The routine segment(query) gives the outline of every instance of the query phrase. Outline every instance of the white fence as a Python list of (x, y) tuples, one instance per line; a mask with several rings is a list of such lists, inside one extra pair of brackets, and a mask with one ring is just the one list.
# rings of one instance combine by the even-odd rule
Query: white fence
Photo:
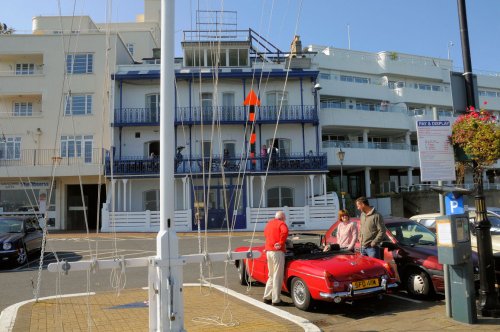
[(273, 218), (277, 210), (280, 209), (284, 211), (287, 217), (287, 223), (289, 226), (290, 231), (305, 230), (327, 230), (337, 219), (339, 209), (332, 205), (324, 205), (322, 206), (287, 207), (279, 208), (247, 208), (247, 219), (249, 222), (247, 223), (249, 230), (263, 231), (268, 220)]
[[(274, 218), (275, 213), (280, 209), (284, 211), (287, 217), (287, 223), (291, 230), (324, 230), (330, 227), (332, 223), (337, 220), (339, 202), (336, 193), (329, 193), (327, 195), (317, 196), (308, 200), (309, 205), (301, 207), (263, 208), (247, 208), (246, 211), (247, 228), (242, 230), (253, 231), (263, 231), (265, 225), (268, 220)], [(102, 232), (158, 232), (160, 224), (160, 215), (159, 211), (120, 212), (109, 212), (107, 204), (104, 204), (102, 211)], [(192, 209), (175, 211), (174, 222), (176, 232), (192, 232)], [(310, 204), (314, 201), (314, 205)]]
[[(137, 212), (111, 212), (104, 208), (102, 210), (102, 232), (158, 232), (160, 227), (160, 211), (149, 211), (149, 210)], [(175, 211), (174, 220), (175, 230), (179, 232), (191, 231), (191, 222), (192, 210), (181, 210)]]

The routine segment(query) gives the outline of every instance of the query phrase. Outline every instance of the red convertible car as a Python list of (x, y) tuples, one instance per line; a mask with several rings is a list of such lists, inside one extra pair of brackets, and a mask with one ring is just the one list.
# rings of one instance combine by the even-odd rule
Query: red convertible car
[[(358, 253), (342, 250), (337, 246), (331, 246), (330, 251), (324, 252), (321, 244), (325, 242), (322, 234), (299, 233), (301, 234), (290, 234), (287, 241), (287, 251), (285, 255), (286, 261), (282, 291), (290, 293), (294, 305), (301, 310), (308, 310), (314, 300), (325, 301), (339, 303), (345, 300), (349, 301), (365, 297), (381, 295), (398, 286), (395, 277), (394, 272), (386, 262), (376, 259), (362, 256)], [(266, 283), (268, 276), (267, 260), (264, 250), (264, 246), (256, 247), (238, 247), (236, 251), (244, 252), (252, 249), (263, 253), (259, 258), (238, 260), (235, 263), (239, 273), (240, 282), (243, 286), (252, 279), (262, 283)]]

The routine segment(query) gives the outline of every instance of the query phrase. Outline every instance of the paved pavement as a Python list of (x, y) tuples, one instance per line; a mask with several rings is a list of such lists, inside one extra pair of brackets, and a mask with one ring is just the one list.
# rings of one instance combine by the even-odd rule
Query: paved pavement
[[(269, 306), (240, 294), (225, 290), (219, 286), (209, 287), (190, 284), (183, 287), (185, 312), (184, 327), (188, 331), (332, 331), (341, 329), (343, 331), (431, 331), (435, 330), (478, 331), (498, 331), (500, 327), (500, 319), (479, 318), (478, 324), (471, 325), (458, 322), (446, 317), (444, 303), (439, 302), (432, 306), (422, 306), (416, 303), (413, 311), (404, 311), (390, 310), (387, 315), (382, 315), (344, 322), (339, 326), (328, 326), (314, 325), (306, 320), (275, 307)], [(148, 308), (147, 301), (148, 295), (146, 289), (131, 289), (118, 292), (105, 292), (97, 294), (76, 294), (71, 296), (44, 298), (38, 302), (28, 301), (5, 309), (0, 318), (0, 328), (4, 331), (24, 332), (29, 331), (148, 331)]]

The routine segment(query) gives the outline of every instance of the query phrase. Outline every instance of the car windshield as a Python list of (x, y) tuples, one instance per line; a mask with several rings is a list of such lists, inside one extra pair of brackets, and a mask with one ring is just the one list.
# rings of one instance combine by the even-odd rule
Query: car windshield
[(0, 222), (0, 233), (21, 233), (23, 230), (23, 222), (20, 220), (5, 219), (1, 219)]
[(492, 226), (493, 227), (500, 228), (500, 218), (493, 216), (488, 216), (488, 220), (489, 220)]
[(331, 245), (325, 252), (323, 243), (324, 237), (319, 234), (294, 233), (289, 235), (286, 245), (288, 258), (312, 259), (316, 259), (341, 254), (352, 254), (351, 251), (342, 250), (336, 245)]
[(436, 245), (436, 237), (434, 233), (433, 233), (425, 227), (415, 222), (404, 222), (402, 223), (395, 223), (387, 225), (388, 229), (400, 244), (412, 246), (417, 245)]

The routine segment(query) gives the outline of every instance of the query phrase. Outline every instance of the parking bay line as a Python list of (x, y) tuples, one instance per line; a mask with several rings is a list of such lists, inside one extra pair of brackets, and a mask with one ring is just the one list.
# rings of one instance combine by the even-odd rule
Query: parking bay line
[(387, 294), (387, 296), (393, 297), (398, 299), (407, 301), (415, 303), (423, 303), (423, 302), (418, 300), (407, 298), (405, 297), (392, 294)]

